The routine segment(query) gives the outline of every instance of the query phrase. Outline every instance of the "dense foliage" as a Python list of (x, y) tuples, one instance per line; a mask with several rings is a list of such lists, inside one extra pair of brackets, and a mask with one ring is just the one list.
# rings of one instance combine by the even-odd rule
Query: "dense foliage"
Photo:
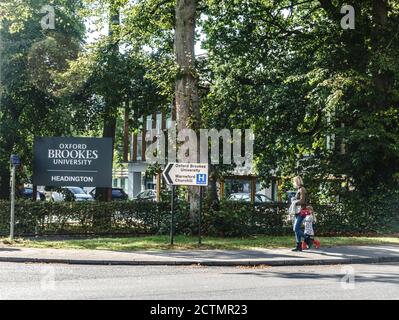
[(204, 102), (203, 110), (212, 125), (224, 127), (254, 128), (256, 136), (256, 150), (257, 168), (262, 178), (266, 181), (274, 176), (281, 177), (302, 174), (307, 178), (307, 184), (319, 185), (328, 181), (333, 192), (342, 185), (347, 193), (354, 191), (363, 198), (383, 187), (394, 189), (398, 186), (397, 176), (399, 168), (398, 66), (397, 59), (399, 52), (396, 27), (399, 21), (398, 1), (362, 1), (355, 4), (355, 29), (342, 29), (341, 22), (343, 15), (339, 11), (346, 1), (273, 1), (253, 0), (247, 1), (210, 1), (204, 26), (206, 37), (205, 45), (208, 52), (208, 80), (211, 84), (209, 93)]
[[(33, 140), (34, 136), (59, 135), (67, 135), (74, 131), (71, 125), (73, 114), (67, 103), (56, 94), (59, 87), (56, 80), (56, 75), (68, 68), (68, 60), (76, 58), (81, 48), (85, 28), (82, 20), (77, 14), (82, 5), (81, 1), (56, 0), (52, 2), (57, 11), (55, 22), (57, 27), (53, 29), (42, 29), (41, 22), (43, 15), (39, 11), (48, 2), (44, 0), (30, 0), (19, 3), (16, 7), (12, 1), (2, 2), (0, 26), (0, 160), (0, 198), (7, 198), (10, 192), (9, 187), (10, 172), (9, 167), (9, 158), (12, 153), (18, 153), (21, 157), (26, 168), (31, 168), (33, 161)], [(29, 174), (30, 171), (20, 171), (20, 175)], [(23, 176), (23, 181), (28, 182), (30, 177)], [(20, 15), (13, 15), (21, 10)]]
[[(341, 9), (347, 2), (339, 0), (203, 0), (196, 2), (195, 20), (197, 43), (206, 51), (185, 69), (185, 76), (190, 78), (193, 92), (198, 90), (201, 113), (201, 126), (205, 128), (253, 129), (255, 133), (255, 171), (266, 185), (273, 179), (283, 180), (280, 186), (291, 188), (283, 179), (302, 174), (316, 204), (339, 202), (356, 210), (363, 203), (369, 203), (391, 194), (398, 188), (399, 170), (399, 90), (398, 47), (399, 2), (395, 0), (366, 0), (354, 3), (355, 15), (355, 29), (343, 29)], [(183, 0), (55, 0), (50, 3), (57, 8), (56, 30), (41, 30), (39, 9), (46, 1), (3, 0), (0, 5), (2, 34), (0, 129), (0, 197), (7, 198), (9, 191), (8, 157), (12, 151), (20, 153), (30, 174), (32, 155), (32, 136), (37, 135), (53, 135), (72, 134), (122, 136), (114, 124), (126, 108), (134, 131), (140, 128), (140, 115), (167, 109), (176, 99), (176, 84), (183, 74), (176, 58), (176, 28), (181, 21), (184, 11), (177, 10)], [(83, 44), (85, 26), (90, 26), (99, 36)], [(221, 167), (212, 167), (217, 174)]]
[[(87, 236), (121, 234), (133, 235), (146, 234), (170, 234), (170, 203), (166, 202), (157, 203), (153, 202), (71, 203), (36, 202), (22, 201), (17, 203), (16, 210), (16, 234), (20, 236), (39, 235), (83, 235)], [(203, 219), (203, 233), (208, 235), (225, 236), (244, 236), (261, 234), (268, 235), (292, 235), (292, 223), (287, 213), (287, 207), (282, 204), (274, 204), (254, 206), (247, 203), (233, 202), (222, 202), (219, 209), (204, 208)], [(377, 200), (370, 204), (358, 203), (354, 204), (324, 205), (315, 206), (317, 222), (315, 228), (317, 235), (347, 235), (389, 233), (399, 232), (399, 221), (397, 213), (399, 206), (399, 198), (393, 203), (392, 195), (388, 198)], [(189, 205), (183, 201), (179, 201), (175, 213), (175, 230), (177, 234), (190, 234), (192, 230), (198, 230), (198, 225), (190, 220)], [(0, 204), (0, 235), (7, 235), (9, 231), (9, 202), (3, 200)], [(106, 221), (102, 225), (98, 221)]]

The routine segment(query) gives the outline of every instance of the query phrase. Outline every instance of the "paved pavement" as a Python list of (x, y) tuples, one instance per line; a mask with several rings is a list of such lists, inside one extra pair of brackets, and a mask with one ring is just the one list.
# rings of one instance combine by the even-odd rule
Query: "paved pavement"
[(269, 267), (211, 267), (189, 266), (103, 266), (83, 265), (0, 263), (0, 299), (143, 299), (154, 300), (154, 306), (161, 300), (196, 300), (196, 305), (198, 300), (279, 299), (299, 299), (304, 301), (311, 299), (399, 299), (399, 263), (361, 265), (301, 266)]
[(0, 250), (0, 262), (22, 262), (78, 264), (111, 265), (191, 265), (195, 264), (207, 266), (243, 266), (266, 265), (272, 266), (303, 265), (353, 264), (368, 263), (399, 262), (399, 246), (348, 246), (324, 248), (304, 251), (299, 253), (286, 249), (254, 250), (227, 251), (223, 250), (164, 251), (148, 251), (126, 252), (94, 250), (37, 249), (3, 247)]

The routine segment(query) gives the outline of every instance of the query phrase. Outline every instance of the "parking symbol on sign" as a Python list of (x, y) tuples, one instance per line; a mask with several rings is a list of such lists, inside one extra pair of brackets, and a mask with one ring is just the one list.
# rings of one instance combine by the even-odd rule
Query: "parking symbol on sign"
[(207, 183), (207, 175), (205, 174), (197, 174), (196, 177), (196, 184), (201, 185), (206, 185)]

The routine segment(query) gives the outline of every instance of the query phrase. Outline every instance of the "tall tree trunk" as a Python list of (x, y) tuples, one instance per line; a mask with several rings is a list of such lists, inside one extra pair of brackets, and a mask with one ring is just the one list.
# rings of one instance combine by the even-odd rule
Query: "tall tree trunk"
[[(112, 102), (108, 101), (106, 103), (106, 108), (104, 117), (103, 134), (103, 138), (112, 138), (112, 150), (114, 150), (116, 130), (116, 125), (117, 121), (115, 113), (115, 108), (118, 108)], [(96, 199), (102, 201), (108, 202), (112, 200), (112, 188), (96, 188)], [(112, 156), (112, 162), (113, 160), (113, 154)]]
[[(114, 158), (113, 156), (114, 150), (117, 118), (117, 109), (119, 105), (118, 100), (111, 94), (108, 96), (104, 97), (105, 102), (105, 106), (103, 124), (103, 138), (112, 138), (112, 163)], [(110, 8), (109, 36), (110, 40), (110, 50), (109, 54), (115, 57), (119, 54), (119, 46), (113, 44), (114, 40), (114, 28), (120, 26), (120, 8), (115, 1), (111, 1)], [(104, 210), (97, 213), (92, 224), (95, 226), (97, 232), (108, 232), (111, 230), (112, 218), (112, 211)], [(95, 196), (97, 200), (109, 202), (112, 201), (112, 187), (110, 188), (97, 188)], [(113, 59), (109, 59), (111, 62)]]
[[(103, 124), (103, 138), (112, 138), (112, 150), (114, 150), (116, 130), (117, 118), (117, 114), (118, 102), (113, 99), (109, 97), (105, 97), (105, 108)], [(109, 31), (109, 36), (111, 40), (111, 43), (113, 42), (114, 30), (115, 26), (120, 26), (120, 8), (111, 0), (110, 14)], [(97, 188), (95, 196), (97, 200), (110, 202), (112, 199), (112, 188)], [(110, 44), (112, 46), (110, 54), (115, 55), (119, 55), (119, 46), (114, 46)], [(113, 159), (113, 153), (112, 155), (112, 161)]]
[[(200, 117), (198, 87), (198, 79), (195, 66), (195, 39), (196, 17), (196, 0), (177, 0), (176, 7), (175, 48), (175, 56), (176, 62), (179, 68), (179, 74), (176, 81), (175, 94), (177, 118), (177, 130), (180, 131), (188, 128), (196, 130), (200, 129)], [(190, 209), (190, 215), (193, 221), (199, 209), (199, 187), (189, 187)]]

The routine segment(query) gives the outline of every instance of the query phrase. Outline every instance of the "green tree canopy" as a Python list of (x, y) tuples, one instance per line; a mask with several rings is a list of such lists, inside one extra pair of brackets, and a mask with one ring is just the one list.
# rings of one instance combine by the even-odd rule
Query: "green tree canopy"
[(203, 109), (211, 122), (221, 126), (242, 128), (253, 127), (256, 135), (256, 162), (260, 176), (267, 181), (273, 176), (289, 176), (295, 174), (303, 174), (313, 180), (324, 181), (331, 176), (342, 177), (359, 191), (369, 192), (379, 184), (390, 186), (396, 185), (399, 166), (398, 142), (398, 69), (396, 61), (399, 52), (397, 43), (398, 5), (395, 1), (363, 1), (355, 6), (356, 26), (354, 30), (344, 30), (341, 26), (341, 9), (345, 1), (244, 1), (210, 1), (204, 26), (211, 88)]
[(9, 157), (12, 152), (20, 153), (24, 163), (28, 168), (32, 162), (32, 146), (34, 135), (61, 135), (70, 131), (69, 120), (71, 116), (61, 99), (56, 96), (57, 84), (54, 76), (67, 68), (67, 61), (76, 57), (80, 47), (84, 31), (84, 26), (77, 13), (81, 5), (80, 1), (57, 0), (52, 2), (55, 14), (56, 29), (43, 29), (40, 22), (43, 16), (40, 12), (43, 5), (48, 5), (47, 1), (33, 1), (16, 2), (5, 1), (1, 7), (2, 12), (0, 33), (1, 51), (0, 82), (1, 86), (0, 109), (0, 198), (7, 198), (9, 194)]

